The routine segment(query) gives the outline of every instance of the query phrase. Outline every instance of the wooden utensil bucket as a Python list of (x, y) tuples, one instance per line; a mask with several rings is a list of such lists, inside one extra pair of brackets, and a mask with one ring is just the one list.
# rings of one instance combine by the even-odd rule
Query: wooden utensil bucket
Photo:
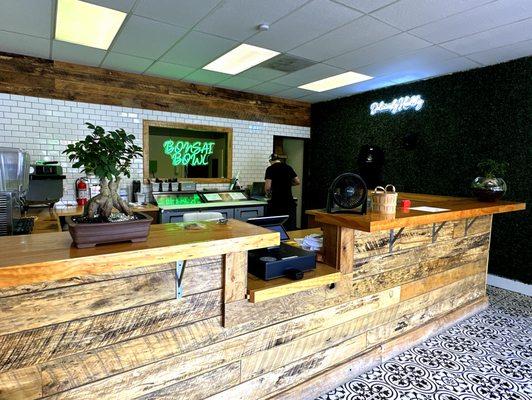
[(396, 210), (397, 200), (398, 195), (394, 186), (389, 183), (386, 187), (378, 186), (374, 189), (373, 193), (370, 194), (371, 198), (371, 207), (372, 211), (384, 214), (395, 214)]

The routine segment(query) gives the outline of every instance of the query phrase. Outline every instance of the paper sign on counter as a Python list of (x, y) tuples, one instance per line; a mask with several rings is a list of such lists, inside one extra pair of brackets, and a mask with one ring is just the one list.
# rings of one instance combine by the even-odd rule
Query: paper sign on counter
[(425, 206), (419, 206), (417, 207), (410, 207), (410, 210), (415, 210), (420, 211), (433, 213), (446, 211), (450, 211), (450, 209), (441, 208)]
[(239, 192), (232, 192), (228, 194), (230, 196), (232, 200), (247, 200), (247, 198), (243, 193)]
[(207, 194), (203, 194), (206, 200), (209, 201), (219, 201), (223, 200), (221, 196), (217, 193), (211, 193)]

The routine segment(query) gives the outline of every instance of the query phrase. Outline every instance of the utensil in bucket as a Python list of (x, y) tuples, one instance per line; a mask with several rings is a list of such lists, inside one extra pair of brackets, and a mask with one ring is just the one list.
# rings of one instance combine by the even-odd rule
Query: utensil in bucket
[(371, 194), (371, 207), (372, 211), (384, 214), (395, 214), (396, 210), (397, 200), (398, 194), (394, 186), (389, 184), (384, 187), (378, 185)]

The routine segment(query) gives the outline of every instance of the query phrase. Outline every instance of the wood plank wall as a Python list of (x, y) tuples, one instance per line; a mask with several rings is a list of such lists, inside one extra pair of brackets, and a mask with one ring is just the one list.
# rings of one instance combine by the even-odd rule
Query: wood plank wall
[(68, 63), (0, 52), (0, 92), (22, 95), (93, 103), (201, 115), (303, 126), (310, 126), (310, 103), (278, 98), (201, 85), (192, 84), (173, 80)]
[[(485, 283), (491, 224), (489, 216), (479, 218), (466, 233), (464, 220), (446, 223), (433, 244), (431, 225), (407, 228), (397, 241), (393, 253), (389, 252), (388, 233), (366, 234), (356, 233), (352, 255), (354, 267), (334, 289), (326, 286), (255, 304), (241, 300), (242, 289), (224, 294), (221, 283), (240, 279), (232, 271), (246, 261), (242, 253), (188, 261), (184, 277), (185, 298), (175, 299), (175, 263), (57, 282), (53, 285), (27, 285), (20, 288), (0, 289), (0, 399), (177, 399), (310, 399), (453, 323), (485, 307)], [(229, 328), (222, 326), (224, 309)]]

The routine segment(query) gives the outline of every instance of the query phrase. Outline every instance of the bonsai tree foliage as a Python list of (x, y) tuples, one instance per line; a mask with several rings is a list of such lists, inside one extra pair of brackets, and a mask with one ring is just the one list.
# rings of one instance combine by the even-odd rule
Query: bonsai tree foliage
[(477, 166), (484, 177), (490, 179), (504, 176), (509, 165), (507, 162), (499, 162), (495, 160), (491, 159), (485, 159), (478, 163)]
[(126, 202), (122, 200), (118, 194), (118, 190), (122, 174), (130, 178), (130, 169), (132, 161), (138, 157), (142, 157), (142, 148), (134, 144), (135, 136), (127, 133), (122, 129), (107, 132), (101, 127), (86, 123), (88, 129), (92, 130), (91, 134), (87, 135), (85, 139), (69, 145), (63, 153), (68, 155), (69, 160), (74, 162), (73, 168), (81, 168), (82, 172), (95, 174), (100, 180), (101, 189), (100, 194), (90, 199), (85, 209), (85, 217), (94, 218), (96, 214), (107, 219), (111, 214), (113, 207), (124, 214), (133, 215)]

